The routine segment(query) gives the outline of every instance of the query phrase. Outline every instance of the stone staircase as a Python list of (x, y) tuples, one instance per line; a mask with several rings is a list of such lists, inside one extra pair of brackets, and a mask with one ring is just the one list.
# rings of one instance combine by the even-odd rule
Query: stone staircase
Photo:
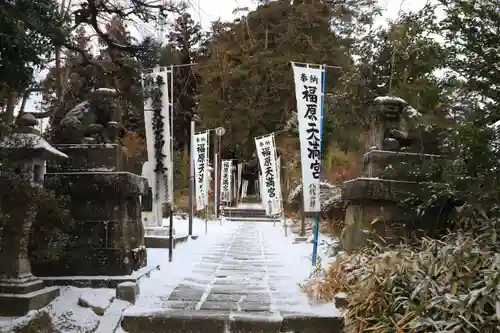
[(244, 222), (271, 222), (271, 223), (280, 221), (280, 217), (274, 218), (267, 216), (265, 210), (261, 205), (257, 204), (252, 205), (248, 204), (244, 205), (241, 205), (237, 207), (223, 207), (221, 210), (221, 214), (227, 221)]

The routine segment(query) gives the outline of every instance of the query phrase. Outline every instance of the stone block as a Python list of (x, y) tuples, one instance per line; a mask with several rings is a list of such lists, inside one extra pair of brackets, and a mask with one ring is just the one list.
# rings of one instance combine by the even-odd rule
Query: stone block
[(402, 207), (398, 206), (396, 202), (372, 201), (367, 201), (363, 203), (356, 202), (349, 205), (347, 209), (344, 222), (345, 226), (342, 231), (340, 239), (344, 249), (350, 251), (367, 243), (368, 239), (373, 239), (375, 235), (382, 237), (389, 242), (398, 243), (401, 238), (406, 236), (415, 229), (418, 222), (417, 216), (412, 214)]
[(308, 237), (304, 237), (300, 236), (299, 237), (295, 237), (293, 244), (294, 242), (295, 244), (298, 243), (306, 242), (308, 239)]
[(420, 190), (424, 184), (415, 182), (392, 180), (387, 179), (367, 178), (360, 177), (343, 183), (342, 186), (342, 197), (349, 202), (359, 201), (357, 202), (378, 201), (400, 202), (408, 198), (408, 196)]
[(348, 303), (347, 296), (345, 293), (341, 292), (342, 293), (337, 293), (334, 297), (334, 299), (335, 305), (337, 309), (341, 309), (346, 307)]
[(281, 332), (282, 320), (283, 318), (279, 315), (274, 314), (270, 313), (256, 314), (252, 314), (240, 313), (236, 312), (231, 315), (229, 323), (229, 332), (234, 333), (260, 333), (258, 332), (266, 333)]
[(48, 287), (39, 290), (24, 294), (8, 294), (0, 293), (0, 316), (24, 316), (30, 311), (39, 309), (45, 306), (61, 294), (58, 287)]
[(124, 282), (119, 284), (116, 288), (116, 298), (118, 299), (127, 301), (133, 304), (135, 304), (137, 295), (139, 294), (139, 287), (137, 283), (131, 282)]
[(130, 275), (134, 271), (146, 266), (146, 257), (142, 253), (147, 251), (144, 247), (137, 252), (131, 249), (97, 248), (91, 248), (79, 247), (70, 249), (65, 255), (51, 261), (41, 262), (34, 261), (32, 264), (32, 270), (35, 275), (40, 276), (91, 276), (100, 275), (111, 276)]
[(53, 146), (60, 151), (68, 155), (69, 159), (62, 161), (51, 161), (47, 162), (47, 172), (53, 173), (56, 172), (87, 172), (92, 171), (107, 172), (130, 171), (128, 159), (129, 157), (128, 150), (124, 147), (117, 144), (60, 144)]
[(201, 305), (200, 310), (214, 310), (228, 312), (232, 311), (236, 311), (238, 308), (236, 303), (235, 302), (225, 301), (206, 301)]
[(344, 318), (340, 316), (325, 316), (309, 314), (293, 313), (289, 313), (283, 312), (282, 314), (283, 318), (281, 330), (284, 332), (318, 333), (341, 333), (344, 325)]
[[(407, 163), (411, 165), (420, 166), (428, 165), (430, 166), (435, 162), (444, 161), (445, 157), (441, 155), (423, 154), (418, 153), (400, 152), (377, 150), (372, 150), (364, 154), (363, 161), (364, 166), (363, 171), (363, 176), (370, 178), (387, 178), (386, 172), (384, 170), (388, 165), (393, 165), (397, 172), (390, 173), (390, 179), (397, 180), (411, 180), (405, 172), (408, 169), (400, 170), (398, 173), (398, 166), (402, 163)], [(438, 180), (437, 176), (436, 179), (428, 179), (431, 180)]]
[(95, 197), (104, 198), (116, 197), (139, 196), (147, 193), (148, 184), (146, 179), (138, 175), (127, 172), (70, 172), (68, 173), (47, 173), (45, 176), (44, 187), (55, 190), (60, 193), (69, 194), (73, 196), (84, 196), (87, 198)]
[(164, 333), (176, 333), (180, 332), (203, 333), (226, 333), (226, 324), (229, 319), (229, 315), (214, 311), (182, 310), (170, 310), (135, 312), (125, 310), (121, 327), (128, 333), (143, 333), (147, 332)]
[[(31, 274), (27, 274), (21, 277), (10, 279), (0, 279), (0, 289), (2, 293), (9, 294), (25, 294), (33, 292), (42, 289), (44, 285), (43, 281), (36, 277)], [(28, 262), (25, 259), (24, 262)]]

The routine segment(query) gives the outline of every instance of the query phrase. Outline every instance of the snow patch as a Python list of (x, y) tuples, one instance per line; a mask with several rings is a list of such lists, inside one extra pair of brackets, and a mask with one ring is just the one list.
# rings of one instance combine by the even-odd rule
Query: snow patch
[(374, 99), (374, 103), (378, 104), (391, 103), (396, 103), (404, 105), (408, 105), (407, 101), (399, 97), (393, 96), (379, 96)]
[(99, 301), (98, 298), (107, 299), (110, 293), (114, 292), (114, 290), (106, 289), (99, 289), (95, 290), (88, 288), (62, 287), (61, 290), (61, 295), (57, 298), (49, 305), (49, 309), (54, 325), (57, 329), (56, 331), (63, 333), (86, 332), (92, 332), (97, 328), (102, 317), (96, 314), (92, 309), (84, 307), (78, 306), (78, 300), (83, 294), (90, 293), (96, 293), (92, 300), (102, 303), (105, 301)]
[(92, 308), (95, 313), (97, 311), (101, 313), (96, 313), (102, 315), (111, 303), (113, 300), (115, 295), (114, 290), (110, 289), (106, 289), (102, 290), (98, 289), (84, 289), (80, 297), (79, 298), (78, 303), (80, 306)]
[(58, 157), (64, 158), (68, 158), (68, 156), (55, 148), (48, 143), (45, 139), (38, 135), (30, 133), (13, 133), (4, 139), (0, 144), (0, 148), (28, 148), (38, 150), (40, 150)]

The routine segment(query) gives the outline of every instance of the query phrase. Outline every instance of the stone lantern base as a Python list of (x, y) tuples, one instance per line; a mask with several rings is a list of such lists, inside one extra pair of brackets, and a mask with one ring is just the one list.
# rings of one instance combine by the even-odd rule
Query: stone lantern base
[(32, 211), (34, 211), (30, 205), (24, 205), (25, 210), (14, 204), (5, 197), (1, 201), (2, 210), (9, 215), (9, 219), (4, 220), (1, 226), (2, 234), (0, 248), (0, 316), (22, 316), (32, 310), (36, 310), (45, 306), (60, 294), (58, 287), (51, 287), (45, 288), (44, 284), (42, 280), (32, 275), (26, 247), (29, 237), (29, 233), (33, 217)]
[(8, 278), (0, 279), (0, 316), (22, 316), (33, 310), (37, 310), (47, 305), (58, 296), (60, 295), (59, 287), (44, 287), (43, 281), (29, 273), (15, 278)]

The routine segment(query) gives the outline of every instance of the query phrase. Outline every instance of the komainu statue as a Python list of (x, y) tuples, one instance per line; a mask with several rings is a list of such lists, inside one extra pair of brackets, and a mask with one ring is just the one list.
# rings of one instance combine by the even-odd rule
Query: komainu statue
[(425, 123), (422, 115), (404, 100), (398, 97), (383, 96), (377, 97), (374, 101), (374, 109), (376, 117), (375, 126), (372, 130), (372, 135), (371, 150), (375, 149), (389, 151), (399, 151), (435, 154), (441, 154), (440, 141), (434, 127)]
[(121, 121), (121, 112), (117, 106), (116, 99), (118, 94), (116, 90), (107, 88), (100, 88), (91, 93), (90, 99), (82, 102), (66, 113), (59, 123), (54, 127), (52, 142), (60, 144), (83, 143), (116, 143), (120, 135), (124, 130)]

